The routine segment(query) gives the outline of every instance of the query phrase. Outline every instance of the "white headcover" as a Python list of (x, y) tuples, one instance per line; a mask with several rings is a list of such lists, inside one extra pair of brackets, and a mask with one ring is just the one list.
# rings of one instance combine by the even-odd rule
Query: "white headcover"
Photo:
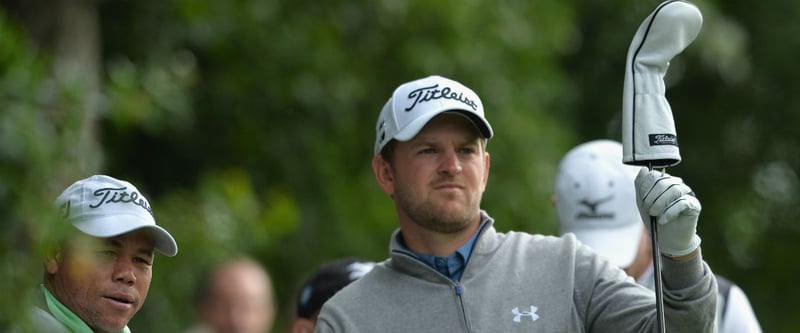
[(672, 0), (661, 3), (644, 21), (638, 29), (628, 50), (624, 80), (623, 101), (622, 139), (623, 147), (623, 162), (628, 164), (657, 167), (661, 168), (678, 164), (681, 158), (679, 153), (677, 135), (671, 108), (665, 96), (665, 87), (663, 79), (668, 69), (670, 60), (685, 49), (697, 36), (702, 25), (702, 16), (697, 6), (685, 1)]

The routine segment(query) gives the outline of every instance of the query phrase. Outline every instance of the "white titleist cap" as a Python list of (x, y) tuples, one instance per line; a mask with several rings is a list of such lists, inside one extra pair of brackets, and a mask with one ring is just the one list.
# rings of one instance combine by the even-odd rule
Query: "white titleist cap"
[(568, 152), (560, 162), (555, 183), (556, 207), (561, 233), (574, 233), (576, 238), (620, 267), (625, 268), (631, 265), (636, 255), (644, 226), (637, 208), (634, 181), (640, 167), (622, 164), (622, 146), (619, 142), (608, 140), (597, 140), (578, 145)]
[(139, 229), (146, 228), (152, 231), (155, 249), (167, 256), (174, 256), (178, 252), (176, 241), (166, 230), (156, 224), (149, 202), (132, 184), (104, 175), (95, 175), (76, 182), (71, 185), (57, 198), (56, 203), (61, 210), (62, 215), (70, 221), (78, 229), (82, 232), (93, 237), (106, 238), (113, 237)]
[(376, 126), (376, 138), (374, 153), (379, 154), (383, 148), (390, 140), (407, 141), (412, 139), (432, 118), (444, 112), (456, 112), (465, 116), (471, 120), (484, 138), (491, 138), (493, 129), (485, 118), (483, 106), (477, 94), (470, 89), (458, 82), (439, 76), (435, 75), (402, 84), (397, 88), (380, 113)]

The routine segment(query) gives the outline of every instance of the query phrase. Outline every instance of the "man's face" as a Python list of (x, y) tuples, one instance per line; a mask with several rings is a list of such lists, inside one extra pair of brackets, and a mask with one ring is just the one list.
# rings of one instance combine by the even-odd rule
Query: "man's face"
[(218, 333), (261, 333), (270, 331), (274, 322), (275, 310), (272, 298), (272, 292), (271, 281), (265, 272), (254, 264), (246, 261), (236, 261), (228, 264), (218, 269), (209, 282), (207, 299), (202, 304), (201, 313), (206, 323)]
[(434, 118), (410, 141), (395, 143), (394, 160), (392, 165), (378, 157), (378, 170), (387, 170), (388, 174), (385, 181), (378, 180), (385, 192), (393, 196), (401, 219), (407, 218), (417, 225), (427, 230), (442, 233), (454, 233), (465, 229), (470, 223), (478, 220), (481, 198), (487, 182), (489, 167), (489, 155), (485, 151), (482, 139), (472, 123), (464, 117), (456, 114), (445, 113)]
[(125, 326), (144, 303), (152, 279), (152, 265), (154, 257), (154, 247), (151, 235), (146, 231), (139, 230), (111, 238), (94, 238), (81, 234), (54, 258), (48, 260), (46, 265), (53, 294), (96, 332), (118, 332)]

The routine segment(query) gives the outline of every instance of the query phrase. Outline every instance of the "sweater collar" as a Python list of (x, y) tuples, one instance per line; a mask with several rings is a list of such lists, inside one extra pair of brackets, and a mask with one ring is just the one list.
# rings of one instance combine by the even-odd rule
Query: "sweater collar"
[[(390, 240), (390, 252), (391, 260), (397, 264), (388, 263), (388, 265), (401, 270), (413, 276), (422, 276), (438, 269), (429, 265), (425, 260), (420, 259), (419, 255), (407, 248), (404, 243), (401, 236), (401, 231), (398, 227), (393, 233)], [(468, 263), (471, 257), (480, 252), (486, 252), (495, 246), (496, 242), (493, 240), (496, 233), (493, 226), (494, 221), (485, 211), (481, 210), (481, 220), (479, 229), (470, 241), (462, 246), (457, 253), (461, 253), (465, 258), (464, 266), (461, 272), (465, 271)]]

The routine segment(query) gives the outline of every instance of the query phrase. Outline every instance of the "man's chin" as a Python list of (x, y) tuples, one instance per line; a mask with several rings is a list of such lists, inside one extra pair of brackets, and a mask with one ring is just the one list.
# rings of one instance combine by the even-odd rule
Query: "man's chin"
[(473, 218), (461, 211), (456, 214), (440, 214), (439, 217), (429, 223), (428, 228), (429, 229), (436, 232), (449, 234), (458, 233), (467, 229), (471, 225)]

